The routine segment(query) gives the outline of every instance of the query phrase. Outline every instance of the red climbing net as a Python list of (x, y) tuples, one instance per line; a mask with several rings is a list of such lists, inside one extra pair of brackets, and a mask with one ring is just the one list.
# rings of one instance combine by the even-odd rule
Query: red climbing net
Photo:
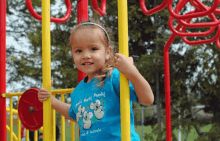
[[(175, 10), (173, 10), (172, 4), (172, 0), (164, 0), (162, 4), (150, 10), (147, 10), (145, 6), (145, 0), (139, 0), (141, 8), (144, 14), (149, 15), (153, 14), (162, 10), (167, 6), (170, 14), (169, 22), (169, 26), (171, 30), (175, 35), (180, 36), (183, 40), (185, 42), (188, 44), (192, 45), (205, 44), (210, 43), (215, 41), (218, 48), (220, 49), (220, 45), (219, 40), (220, 29), (219, 27), (220, 21), (216, 18), (215, 14), (220, 14), (220, 9), (217, 9), (218, 6), (220, 2), (219, 0), (214, 0), (212, 7), (205, 6), (201, 1), (197, 0), (180, 0), (177, 4)], [(205, 17), (203, 16), (208, 16), (212, 21), (213, 22), (195, 23), (190, 23), (192, 20), (192, 18)], [(185, 37), (198, 37), (207, 36), (215, 32), (216, 32), (214, 37), (210, 39), (206, 39), (195, 41), (190, 41)], [(189, 3), (196, 9), (194, 10), (189, 12), (183, 15), (179, 15), (179, 12), (185, 7), (187, 3)], [(207, 31), (203, 32), (190, 32), (186, 33), (186, 28), (201, 28), (203, 27), (209, 27), (211, 28)], [(178, 22), (178, 24), (176, 28), (175, 29), (173, 25), (173, 21), (174, 17)]]

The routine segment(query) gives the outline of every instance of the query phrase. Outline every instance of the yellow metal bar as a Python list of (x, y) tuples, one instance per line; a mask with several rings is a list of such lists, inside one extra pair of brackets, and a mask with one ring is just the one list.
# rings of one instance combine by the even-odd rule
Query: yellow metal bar
[[(65, 118), (62, 114), (61, 117), (61, 141), (65, 141)], [(65, 102), (65, 99), (63, 94), (61, 94), (61, 101)]]
[[(46, 89), (51, 93), (51, 60), (50, 33), (50, 0), (42, 0), (42, 56), (43, 62), (42, 60), (43, 78), (43, 87)], [(43, 104), (43, 140), (46, 141), (50, 141), (52, 136), (51, 135), (52, 131), (51, 117), (51, 97), (44, 101)]]
[[(71, 88), (69, 89), (63, 89), (51, 90), (52, 94), (58, 94), (63, 93), (61, 94), (70, 93), (75, 89), (73, 88)], [(9, 93), (4, 93), (3, 92), (2, 97), (18, 96), (20, 96), (24, 93), (22, 92), (13, 92)]]
[(26, 130), (26, 141), (29, 141), (29, 130), (25, 128)]
[[(53, 123), (53, 136), (52, 141), (56, 141), (56, 112), (53, 108), (52, 112), (53, 120), (52, 119)], [(52, 95), (55, 97), (55, 94)]]
[(71, 141), (75, 141), (75, 122), (71, 121)]
[(12, 97), (10, 97), (10, 133), (9, 140), (12, 141), (13, 141), (13, 113), (12, 109), (13, 109)]
[[(12, 113), (14, 114), (18, 114), (18, 110), (14, 109), (12, 109)], [(9, 108), (7, 107), (6, 107), (6, 111), (9, 112), (10, 112), (10, 106)]]
[[(121, 73), (120, 74), (120, 99), (121, 117), (121, 140), (124, 141), (129, 141), (131, 140), (130, 125), (130, 101), (129, 84), (127, 79), (125, 75)], [(128, 21), (127, 4), (127, 0), (118, 0), (118, 15), (119, 33), (119, 52), (127, 57), (128, 57), (129, 53), (128, 52)]]
[(39, 130), (42, 132), (43, 132), (43, 125)]
[[(14, 140), (17, 141), (18, 141), (18, 139), (16, 135), (15, 135), (13, 131), (12, 135)], [(8, 132), (10, 132), (10, 128), (7, 124), (6, 127), (6, 128)]]
[(15, 96), (20, 96), (24, 93), (22, 92), (13, 92), (9, 93), (2, 93), (2, 97), (6, 97)]
[(62, 89), (52, 90), (52, 94), (59, 94), (57, 93), (61, 94), (70, 93), (75, 89), (73, 88), (69, 89)]
[[(20, 115), (17, 115), (18, 119), (17, 117), (17, 131), (18, 141), (21, 141), (21, 122), (19, 116)], [(17, 105), (19, 104), (20, 97), (19, 95)], [(17, 108), (18, 108), (18, 107), (17, 106)], [(17, 110), (16, 109), (16, 111), (17, 111)]]
[(35, 130), (34, 133), (34, 141), (38, 141), (38, 130)]

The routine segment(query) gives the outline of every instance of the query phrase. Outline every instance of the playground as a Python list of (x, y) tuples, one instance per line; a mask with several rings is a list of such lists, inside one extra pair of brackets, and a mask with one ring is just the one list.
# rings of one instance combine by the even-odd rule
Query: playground
[[(71, 140), (71, 128), (70, 126), (66, 126), (65, 129), (66, 133), (65, 134), (65, 140), (67, 141)], [(188, 138), (188, 141), (193, 141), (197, 138), (196, 133), (195, 129), (194, 131), (193, 129), (190, 134), (189, 134), (187, 138)], [(141, 137), (142, 133), (142, 128), (143, 127), (140, 126), (136, 127), (137, 134), (138, 133)], [(145, 133), (150, 134), (152, 130), (150, 126), (148, 126), (144, 128)], [(211, 127), (210, 127), (211, 125), (208, 126), (203, 128), (202, 130), (205, 131), (209, 131)], [(14, 133), (17, 134), (17, 126), (14, 126)], [(178, 131), (176, 130), (175, 129), (174, 134), (177, 138), (178, 134)], [(76, 139), (77, 140), (79, 140), (79, 136), (77, 134)], [(9, 135), (7, 132), (8, 137), (7, 135), (7, 140), (9, 140)], [(182, 140), (184, 140), (184, 135), (182, 135)], [(156, 139), (156, 135), (154, 138)], [(145, 141), (147, 139), (143, 140)], [(140, 140), (142, 141), (142, 139)]]
[[(132, 57), (140, 62), (137, 66), (146, 76), (155, 75), (154, 79), (149, 83), (153, 84), (154, 95), (156, 96), (155, 105), (148, 108), (142, 105), (138, 105), (134, 104), (134, 113), (135, 129), (139, 136), (141, 141), (150, 140), (161, 140), (166, 139), (166, 141), (177, 140), (191, 141), (203, 139), (207, 140), (219, 138), (218, 136), (214, 136), (213, 133), (218, 131), (218, 120), (219, 103), (218, 98), (219, 71), (220, 67), (219, 63), (220, 45), (219, 39), (220, 33), (220, 22), (219, 18), (220, 10), (219, 8), (220, 0), (214, 0), (207, 5), (201, 0), (181, 0), (175, 1), (175, 7), (173, 6), (174, 0), (164, 0), (149, 9), (149, 2), (144, 0), (139, 0), (139, 12), (149, 20), (151, 15), (154, 19), (154, 23), (160, 22), (156, 20), (164, 10), (169, 16), (165, 31), (148, 38), (156, 38), (154, 46), (148, 48), (156, 48), (154, 56), (160, 56), (157, 50), (161, 49), (162, 56), (160, 62), (154, 60), (145, 62), (146, 58), (138, 58)], [(20, 92), (6, 92), (6, 60), (6, 35), (6, 14), (7, 0), (1, 0), (0, 13), (0, 21), (5, 21), (0, 23), (1, 30), (0, 31), (1, 38), (0, 49), (0, 124), (0, 141), (21, 141), (21, 127), (24, 126), (26, 130), (26, 140), (29, 140), (29, 130), (34, 131), (34, 141), (38, 141), (38, 129), (43, 135), (43, 141), (56, 141), (56, 124), (59, 123), (60, 132), (60, 141), (75, 141), (79, 140), (80, 129), (74, 121), (67, 121), (63, 115), (58, 116), (55, 110), (51, 108), (51, 97), (42, 103), (38, 99), (39, 88), (28, 88), (24, 91)], [(60, 89), (53, 89), (51, 84), (53, 68), (51, 66), (54, 52), (51, 42), (54, 42), (53, 35), (51, 32), (51, 23), (55, 24), (63, 24), (72, 18), (73, 10), (71, 1), (65, 0), (66, 14), (61, 18), (57, 18), (51, 17), (49, 0), (42, 0), (41, 5), (41, 15), (36, 12), (31, 0), (26, 0), (26, 7), (32, 18), (42, 24), (41, 26), (42, 38), (29, 34), (29, 37), (41, 40), (42, 44), (40, 53), (42, 53), (41, 60), (42, 58), (42, 87), (46, 89), (55, 97), (64, 102), (69, 103), (68, 98), (74, 89), (71, 85)], [(129, 11), (128, 1), (124, 0), (120, 0), (117, 2), (118, 10), (117, 23), (119, 52), (129, 58), (129, 50), (136, 52), (132, 49), (127, 41), (132, 41), (129, 31), (130, 27), (128, 23), (131, 18), (128, 17)], [(89, 11), (93, 10), (93, 17), (99, 18), (104, 20), (108, 15), (108, 2), (104, 0), (99, 1), (95, 0), (78, 0), (74, 2), (77, 8), (74, 12), (75, 20), (77, 25), (84, 21), (89, 21)], [(130, 109), (125, 107), (130, 107), (130, 101), (129, 86), (125, 75), (120, 74), (121, 133), (121, 141), (131, 141), (130, 125), (131, 121), (130, 116)], [(172, 45), (181, 40), (182, 44), (180, 46), (193, 47), (189, 52), (204, 51), (204, 58), (199, 58), (201, 54), (191, 60), (191, 56), (186, 53), (182, 58), (193, 64), (189, 67), (176, 68), (172, 63), (183, 63), (172, 58), (176, 57), (171, 49)], [(201, 73), (194, 72), (190, 73), (186, 69), (195, 70), (199, 68), (192, 68), (195, 64), (201, 67), (209, 67), (210, 72), (204, 78)], [(84, 79), (87, 74), (77, 69), (73, 74), (77, 83)], [(164, 73), (160, 76), (164, 81), (160, 81), (156, 73), (145, 74), (154, 66), (155, 72), (162, 69)], [(188, 73), (188, 79), (184, 82), (179, 79), (183, 73)], [(161, 41), (159, 37), (163, 35), (169, 35), (166, 42)], [(198, 64), (202, 61), (210, 57), (205, 55), (212, 53), (209, 62)], [(179, 76), (173, 76), (173, 71), (180, 71)], [(192, 123), (197, 121), (201, 122), (200, 127)], [(135, 23), (139, 26), (134, 26), (133, 29), (141, 28), (141, 24)], [(209, 20), (199, 21), (202, 16)], [(18, 98), (14, 107), (13, 98)], [(138, 54), (145, 49), (137, 49)], [(159, 93), (164, 94), (160, 101)], [(60, 69), (65, 72), (65, 67), (61, 66)], [(198, 77), (194, 82), (189, 79)], [(197, 101), (193, 103), (195, 98), (202, 98)], [(10, 101), (6, 107), (6, 98)], [(150, 44), (150, 41), (141, 45)], [(13, 62), (16, 57), (11, 57)], [(188, 96), (181, 97), (184, 93)], [(194, 108), (201, 104), (200, 108)], [(210, 44), (211, 50), (207, 49)], [(197, 114), (202, 111), (203, 115)], [(161, 43), (164, 47), (159, 47)], [(207, 77), (211, 78), (203, 81)], [(147, 110), (137, 110), (142, 108)], [(173, 81), (177, 78), (178, 82)], [(16, 114), (16, 120), (13, 119)], [(66, 54), (70, 53), (65, 50)], [(71, 57), (67, 58), (72, 61)], [(74, 68), (74, 64), (70, 67)], [(206, 98), (211, 95), (213, 97)], [(190, 9), (186, 8), (189, 5)], [(188, 87), (189, 85), (194, 87)]]

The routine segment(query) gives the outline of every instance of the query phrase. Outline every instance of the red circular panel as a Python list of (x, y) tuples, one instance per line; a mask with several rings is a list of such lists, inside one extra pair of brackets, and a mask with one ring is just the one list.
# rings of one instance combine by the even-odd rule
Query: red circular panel
[[(42, 125), (43, 127), (43, 103), (38, 100), (38, 92), (39, 90), (35, 88), (31, 88), (27, 90), (26, 90), (22, 95), (19, 101), (18, 108), (18, 114), (22, 124), (25, 125), (23, 126), (29, 130), (38, 130)], [(30, 107), (32, 107), (33, 111), (29, 111)]]

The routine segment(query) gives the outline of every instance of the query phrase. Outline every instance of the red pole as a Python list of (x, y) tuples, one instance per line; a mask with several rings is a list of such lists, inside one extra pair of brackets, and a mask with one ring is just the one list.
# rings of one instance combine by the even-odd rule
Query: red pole
[(77, 24), (78, 24), (83, 21), (88, 21), (88, 0), (77, 0)]
[(0, 0), (0, 35), (0, 140), (2, 141), (6, 141), (7, 137), (6, 130), (6, 98), (3, 98), (1, 95), (1, 94), (6, 92), (6, 0)]
[(164, 66), (165, 82), (165, 103), (166, 119), (166, 141), (171, 141), (172, 139), (171, 121), (171, 102), (170, 98), (171, 100), (170, 93), (170, 79), (169, 62), (169, 49), (176, 36), (174, 33), (170, 36), (170, 37), (166, 44), (164, 48)]
[[(88, 21), (88, 0), (77, 0), (77, 24), (78, 24), (83, 21)], [(78, 71), (78, 83), (82, 80), (83, 80), (86, 75), (87, 74), (79, 70)], [(80, 135), (80, 131), (79, 129), (79, 133)]]
[[(77, 24), (78, 24), (83, 21), (88, 21), (88, 0), (77, 0)], [(83, 79), (86, 75), (86, 73), (81, 72), (83, 71), (78, 70), (78, 84), (82, 79), (83, 81)]]
[[(169, 62), (169, 49), (176, 36), (174, 33), (170, 36), (170, 37), (166, 44), (164, 48), (164, 67), (165, 83), (165, 103), (166, 119), (166, 141), (170, 141), (172, 140), (171, 119), (171, 104), (170, 87), (170, 79)], [(178, 24), (176, 28), (176, 30), (179, 30), (181, 28), (181, 24)]]

